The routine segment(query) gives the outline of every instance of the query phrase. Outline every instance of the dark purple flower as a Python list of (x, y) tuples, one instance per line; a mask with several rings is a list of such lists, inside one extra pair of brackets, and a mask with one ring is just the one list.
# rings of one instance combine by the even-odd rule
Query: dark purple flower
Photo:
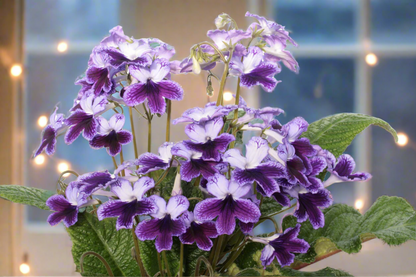
[(268, 137), (268, 141), (271, 143), (280, 142), (278, 143), (283, 143), (283, 139), (286, 139), (287, 142), (291, 143), (298, 139), (300, 135), (308, 129), (308, 125), (309, 125), (307, 121), (301, 117), (296, 117), (286, 124), (282, 126), (279, 130), (265, 130), (264, 132)]
[(46, 204), (51, 210), (55, 212), (50, 215), (47, 220), (52, 227), (62, 221), (67, 228), (73, 225), (77, 222), (79, 209), (86, 206), (91, 205), (97, 201), (93, 200), (87, 200), (84, 194), (80, 192), (80, 188), (78, 182), (71, 182), (66, 189), (65, 194), (66, 198), (62, 195), (54, 195), (49, 198), (46, 202)]
[(216, 102), (211, 102), (206, 104), (205, 108), (196, 107), (188, 110), (184, 112), (180, 118), (173, 120), (173, 124), (184, 123), (196, 123), (200, 124), (214, 119), (228, 115), (230, 111), (236, 108), (235, 106), (216, 106)]
[(233, 173), (233, 177), (239, 184), (252, 184), (255, 180), (261, 188), (261, 192), (270, 197), (275, 192), (279, 192), (279, 186), (275, 179), (276, 178), (281, 178), (286, 176), (285, 167), (279, 163), (272, 161), (262, 162), (268, 155), (269, 147), (267, 141), (259, 137), (253, 137), (246, 146), (246, 157), (243, 157), (238, 149), (229, 149), (224, 155), (224, 161), (228, 162), (232, 166), (236, 168)]
[(243, 39), (251, 38), (251, 33), (247, 31), (239, 30), (235, 30), (235, 29), (228, 31), (224, 30), (220, 30), (216, 29), (218, 30), (210, 30), (207, 32), (207, 36), (211, 38), (219, 49), (222, 50), (227, 50), (228, 48), (225, 44), (232, 45), (238, 42)]
[(148, 53), (152, 50), (149, 44), (144, 41), (132, 39), (132, 41), (119, 42), (117, 45), (119, 49), (113, 48), (103, 48), (102, 51), (109, 56), (108, 62), (112, 67), (117, 68), (126, 65), (146, 66), (151, 63), (151, 59)]
[(202, 158), (202, 152), (197, 152), (187, 148), (183, 143), (179, 143), (172, 147), (172, 154), (186, 159), (185, 161), (181, 161), (180, 173), (183, 180), (188, 182), (197, 177), (201, 175), (206, 179), (220, 172), (224, 167), (224, 163), (220, 162), (212, 161), (204, 161)]
[(145, 193), (155, 185), (154, 180), (148, 177), (143, 177), (136, 182), (135, 182), (133, 188), (129, 181), (120, 177), (117, 182), (111, 185), (111, 190), (120, 200), (111, 200), (111, 199), (100, 206), (97, 211), (97, 215), (99, 220), (110, 217), (118, 217), (116, 224), (116, 229), (118, 230), (123, 228), (130, 229), (133, 227), (133, 221), (135, 216), (140, 215), (155, 213), (157, 209), (153, 201), (149, 198), (144, 197)]
[(183, 96), (183, 90), (179, 84), (170, 80), (163, 80), (170, 73), (170, 66), (168, 60), (156, 59), (149, 67), (131, 66), (129, 68), (130, 74), (140, 82), (126, 87), (123, 98), (127, 105), (134, 106), (143, 103), (147, 98), (149, 108), (151, 113), (157, 113), (161, 114), (165, 113), (166, 107), (165, 99), (176, 100), (182, 100)]
[(112, 77), (114, 74), (114, 72), (110, 72), (109, 63), (109, 56), (99, 47), (95, 47), (90, 57), (89, 66), (86, 72), (86, 81), (92, 85), (92, 90), (95, 95), (108, 94), (113, 90), (113, 86)]
[(196, 242), (197, 245), (201, 250), (208, 251), (212, 248), (213, 244), (210, 238), (216, 238), (218, 235), (216, 227), (214, 222), (210, 221), (203, 222), (199, 222), (195, 220), (193, 212), (187, 211), (181, 216), (187, 228), (185, 233), (179, 236), (180, 241), (184, 244), (192, 244)]
[(241, 232), (246, 235), (249, 235), (253, 233), (255, 223), (246, 223), (239, 221), (239, 224)]
[(166, 202), (162, 197), (154, 195), (150, 197), (154, 202), (158, 209), (156, 213), (149, 214), (154, 218), (149, 220), (143, 221), (139, 223), (135, 231), (138, 238), (142, 241), (156, 239), (155, 245), (158, 252), (171, 249), (173, 242), (172, 236), (179, 236), (186, 232), (186, 227), (184, 221), (179, 216), (187, 210), (189, 206), (189, 202), (186, 197), (180, 195), (174, 196), (170, 198), (167, 205)]
[(172, 157), (171, 149), (175, 143), (169, 142), (165, 142), (160, 146), (158, 150), (159, 152), (159, 156), (152, 153), (145, 153), (141, 155), (135, 163), (136, 164), (141, 166), (137, 171), (138, 174), (144, 174), (161, 169), (166, 169), (169, 167)]
[(73, 111), (77, 109), (81, 109), (80, 104), (79, 106), (80, 100), (86, 93), (92, 89), (93, 85), (93, 83), (90, 83), (88, 82), (86, 77), (84, 76), (85, 77), (80, 77), (75, 81), (75, 85), (80, 85), (81, 87), (80, 91), (78, 93), (77, 97), (74, 101), (74, 106), (69, 110), (72, 111)]
[(189, 149), (202, 153), (202, 160), (209, 160), (220, 161), (221, 155), (227, 148), (230, 142), (234, 141), (235, 139), (233, 135), (226, 133), (224, 133), (218, 136), (219, 133), (223, 127), (224, 123), (223, 119), (219, 117), (215, 119), (207, 122), (203, 124), (190, 124), (185, 127), (185, 132), (191, 140), (183, 141), (184, 145)]
[(263, 61), (264, 53), (259, 47), (251, 46), (248, 51), (248, 53), (244, 56), (241, 62), (241, 57), (237, 55), (233, 55), (232, 61), (230, 63), (230, 74), (240, 77), (240, 84), (245, 87), (250, 88), (256, 85), (261, 85), (263, 89), (269, 92), (273, 91), (278, 82), (273, 76), (278, 73), (282, 70), (275, 64), (266, 62)]
[(235, 218), (236, 218), (245, 223), (255, 223), (259, 220), (261, 213), (258, 207), (251, 201), (246, 199), (241, 199), (251, 190), (251, 185), (241, 185), (234, 181), (230, 181), (220, 174), (216, 174), (216, 175), (208, 179), (207, 188), (208, 192), (212, 194), (215, 198), (206, 199), (198, 203), (195, 207), (194, 212), (195, 216), (198, 221), (205, 221), (212, 220), (218, 216), (216, 223), (216, 227), (219, 235), (224, 234), (232, 234), (236, 226)]
[(133, 138), (132, 134), (126, 130), (121, 130), (125, 122), (125, 117), (121, 114), (116, 114), (111, 117), (109, 121), (102, 117), (98, 117), (97, 120), (98, 124), (97, 131), (98, 134), (93, 137), (89, 142), (91, 147), (95, 149), (99, 149), (105, 147), (107, 151), (110, 156), (115, 156), (120, 153), (121, 149), (121, 145), (127, 144), (131, 142)]
[(81, 192), (88, 196), (92, 194), (97, 191), (97, 190), (106, 188), (108, 185), (117, 180), (117, 176), (105, 170), (106, 171), (99, 171), (87, 173), (84, 174), (79, 176), (74, 182), (76, 182), (79, 184)]
[(51, 115), (49, 121), (49, 123), (43, 131), (41, 137), (41, 142), (37, 150), (36, 149), (32, 157), (35, 157), (40, 154), (45, 150), (45, 151), (47, 155), (51, 155), (55, 152), (56, 144), (56, 139), (59, 133), (59, 131), (64, 129), (65, 128), (64, 121), (64, 115), (62, 114), (57, 114), (57, 112), (58, 108), (56, 107), (54, 111)]
[(300, 230), (300, 224), (298, 224), (292, 228), (288, 228), (281, 234), (276, 234), (272, 236), (267, 238), (257, 237), (252, 238), (252, 241), (261, 243), (266, 244), (265, 248), (262, 251), (260, 259), (264, 267), (265, 268), (273, 262), (274, 258), (276, 258), (280, 265), (282, 267), (291, 265), (294, 261), (295, 255), (292, 253), (306, 253), (310, 246), (305, 240), (297, 238), (299, 234)]
[(104, 110), (107, 103), (107, 100), (105, 96), (100, 96), (96, 97), (93, 93), (88, 95), (84, 95), (80, 103), (82, 110), (75, 110), (65, 121), (66, 125), (70, 126), (65, 136), (65, 142), (70, 145), (83, 131), (83, 135), (87, 140), (91, 140), (97, 132), (97, 127), (98, 123), (95, 117), (97, 115)]
[[(324, 186), (327, 187), (335, 183), (343, 182), (366, 181), (372, 177), (372, 175), (368, 173), (363, 172), (359, 172), (353, 173), (356, 165), (354, 160), (351, 156), (347, 154), (342, 154), (344, 155), (339, 156), (338, 161), (330, 166), (328, 166), (328, 170), (331, 174), (329, 178), (324, 182)], [(335, 157), (331, 160), (335, 161)]]

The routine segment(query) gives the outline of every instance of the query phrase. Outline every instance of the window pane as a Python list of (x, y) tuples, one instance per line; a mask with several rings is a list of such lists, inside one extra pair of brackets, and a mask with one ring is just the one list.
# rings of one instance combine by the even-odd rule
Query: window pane
[(373, 114), (387, 121), (399, 132), (403, 132), (408, 135), (409, 141), (405, 147), (398, 147), (395, 143), (390, 134), (379, 128), (373, 128), (372, 132), (373, 136), (372, 143), (372, 172), (373, 176), (372, 185), (372, 196), (374, 202), (380, 195), (395, 195), (406, 198), (412, 205), (416, 207), (416, 187), (414, 183), (416, 176), (415, 166), (416, 162), (416, 130), (415, 125), (416, 111), (414, 105), (416, 102), (416, 81), (414, 77), (416, 74), (416, 58), (395, 59), (391, 58), (387, 59), (380, 58), (379, 63), (374, 69), (373, 80)]
[[(354, 59), (309, 59), (303, 58), (298, 60), (301, 68), (298, 75), (288, 70), (283, 69), (281, 74), (276, 76), (278, 80), (282, 80), (273, 93), (261, 92), (261, 106), (272, 106), (282, 108), (287, 114), (278, 116), (278, 120), (283, 124), (298, 116), (301, 116), (311, 123), (319, 119), (336, 113), (345, 112), (353, 112), (354, 98)], [(354, 204), (354, 190), (352, 184), (336, 184), (328, 188), (333, 192), (334, 203), (343, 203)], [(353, 150), (351, 146), (347, 149), (348, 153), (353, 154)]]
[(416, 43), (416, 1), (412, 0), (371, 0), (371, 22), (372, 26), (371, 35), (372, 40), (377, 43)]
[(275, 18), (278, 23), (284, 25), (287, 30), (291, 32), (291, 36), (299, 43), (321, 44), (326, 43), (335, 44), (340, 43), (345, 44), (357, 42), (357, 35), (355, 25), (356, 10), (357, 0), (351, 0), (337, 1), (329, 0), (281, 0), (272, 2)]

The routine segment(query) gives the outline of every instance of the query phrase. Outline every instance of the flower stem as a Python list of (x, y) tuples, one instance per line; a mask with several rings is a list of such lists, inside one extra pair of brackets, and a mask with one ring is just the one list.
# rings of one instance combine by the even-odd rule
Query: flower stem
[(166, 142), (169, 142), (170, 140), (170, 129), (171, 113), (171, 100), (167, 99), (167, 114), (166, 131)]
[(180, 258), (179, 273), (179, 277), (182, 277), (183, 275), (183, 262), (184, 256), (183, 258), (184, 254), (184, 246), (181, 242), (180, 244)]
[[(121, 148), (120, 155), (120, 164), (123, 164), (124, 160), (123, 151)], [(122, 170), (121, 172), (122, 176), (125, 176), (125, 170)]]
[(225, 64), (224, 71), (221, 79), (219, 91), (216, 104), (218, 106), (222, 104), (223, 100), (223, 94), (226, 81), (228, 73), (229, 66), (228, 62), (226, 63)]
[(198, 43), (196, 47), (198, 47), (202, 45), (208, 45), (212, 47), (218, 54), (223, 62), (226, 63), (226, 61), (225, 57), (221, 51), (213, 44), (209, 42), (205, 41), (205, 42)]
[(166, 251), (162, 251), (162, 256), (165, 263), (166, 268), (167, 272), (167, 276), (172, 276), (171, 271), (170, 273), (170, 269), (169, 267), (167, 258), (166, 253)]
[(81, 274), (82, 274), (84, 270), (83, 269), (84, 258), (88, 255), (92, 255), (98, 258), (104, 265), (107, 271), (107, 274), (110, 276), (114, 276), (113, 272), (112, 272), (111, 268), (105, 259), (100, 255), (99, 254), (92, 251), (88, 251), (88, 252), (83, 253), (80, 259), (80, 266)]
[(137, 237), (134, 230), (136, 228), (132, 228), (132, 234), (134, 242), (135, 247), (135, 251), (137, 259), (138, 264), (140, 269), (141, 275), (142, 276), (147, 276), (146, 270), (145, 270), (143, 265), (141, 261), (141, 255), (139, 246)]
[[(131, 128), (133, 136), (133, 142), (135, 157), (135, 159), (138, 159), (138, 154), (137, 143), (135, 134), (134, 121), (132, 109), (132, 107), (129, 107), (129, 111), (130, 119)], [(138, 165), (137, 168), (138, 170)]]
[(117, 161), (116, 163), (115, 157), (112, 156), (112, 160), (115, 168), (116, 170), (118, 166), (117, 165)]
[(152, 138), (151, 130), (152, 126), (151, 121), (153, 120), (149, 119), (148, 122), (148, 152), (151, 152), (151, 136)]
[(215, 270), (218, 260), (219, 256), (221, 251), (222, 245), (224, 241), (225, 235), (219, 235), (221, 236), (217, 239), (218, 241), (217, 246), (216, 244), (216, 249), (214, 249), (214, 256), (211, 264)]
[(164, 276), (164, 271), (162, 265), (161, 259), (160, 257), (160, 253), (157, 253), (158, 266), (159, 266), (160, 273), (162, 277)]
[[(237, 107), (234, 111), (234, 118), (233, 122), (236, 122), (238, 118), (238, 108), (240, 97), (240, 77), (238, 77), (237, 84), (236, 95), (235, 100), (235, 104)], [(234, 127), (233, 130), (232, 135), (235, 137), (238, 130), (238, 129), (236, 126), (234, 130)], [(230, 149), (235, 147), (235, 140), (230, 143)], [(231, 124), (230, 125), (231, 127)]]
[(244, 248), (247, 243), (245, 244), (244, 244), (235, 252), (230, 255), (228, 259), (224, 264), (220, 270), (220, 272), (224, 272), (227, 268), (228, 269), (241, 253), (242, 252)]

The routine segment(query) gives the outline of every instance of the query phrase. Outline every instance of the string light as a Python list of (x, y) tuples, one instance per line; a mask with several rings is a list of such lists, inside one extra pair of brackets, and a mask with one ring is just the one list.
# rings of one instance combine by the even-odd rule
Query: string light
[(28, 263), (28, 255), (26, 252), (23, 257), (23, 261), (21, 265), (20, 264), (19, 269), (21, 273), (26, 275), (27, 274), (30, 272), (30, 267)]
[(38, 120), (38, 124), (40, 127), (44, 127), (46, 126), (48, 122), (48, 118), (45, 116), (40, 116)]
[(223, 97), (224, 101), (229, 101), (233, 99), (233, 96), (231, 92), (224, 92)]
[(36, 165), (40, 165), (44, 164), (46, 159), (44, 155), (42, 154), (37, 156), (36, 156), (34, 160), (34, 162)]
[(373, 53), (370, 53), (366, 55), (365, 60), (368, 65), (372, 66), (376, 65), (378, 60), (377, 56)]
[[(69, 163), (65, 162), (60, 162), (57, 167), (59, 173), (60, 173), (64, 172), (68, 170), (70, 166)], [(64, 177), (70, 176), (69, 175), (69, 173), (65, 174), (64, 173)]]
[(360, 210), (361, 209), (364, 207), (364, 203), (363, 200), (359, 199), (356, 200), (354, 205), (356, 209)]
[(62, 53), (62, 52), (66, 52), (68, 48), (68, 46), (67, 42), (63, 41), (59, 43), (58, 42), (57, 49), (58, 51)]
[(10, 70), (10, 74), (15, 77), (16, 77), (20, 76), (23, 70), (21, 65), (17, 64), (16, 64), (12, 66)]
[(398, 138), (397, 145), (401, 146), (402, 147), (407, 145), (409, 140), (407, 135), (404, 133), (401, 132), (397, 134)]

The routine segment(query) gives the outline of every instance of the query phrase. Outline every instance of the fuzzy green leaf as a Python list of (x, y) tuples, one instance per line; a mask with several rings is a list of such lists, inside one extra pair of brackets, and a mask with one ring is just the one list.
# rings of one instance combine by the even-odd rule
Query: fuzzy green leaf
[(279, 204), (276, 200), (271, 197), (264, 197), (263, 200), (261, 207), (261, 211), (262, 217), (266, 217), (275, 215), (278, 212), (282, 210), (283, 206)]
[(0, 185), (0, 198), (2, 198), (16, 203), (28, 205), (37, 207), (44, 210), (50, 210), (46, 203), (48, 198), (55, 194), (53, 191), (45, 190), (36, 188), (17, 185)]
[[(210, 252), (208, 251), (204, 251), (200, 249), (194, 244), (192, 245), (184, 245), (185, 252), (184, 259), (184, 265), (185, 269), (184, 276), (193, 276), (195, 271), (197, 261), (200, 256), (204, 256), (208, 259)], [(206, 268), (205, 263), (202, 262), (200, 265), (200, 272), (202, 273)]]
[[(315, 230), (309, 222), (302, 223), (299, 238), (305, 239), (311, 246), (310, 251), (306, 254), (299, 255), (296, 259), (309, 263), (314, 256), (318, 257), (323, 256), (339, 249), (348, 253), (356, 253), (360, 251), (362, 246), (361, 242), (373, 238), (378, 238), (389, 245), (399, 245), (409, 240), (416, 240), (416, 211), (405, 199), (397, 197), (381, 196), (363, 216), (355, 209), (344, 204), (336, 204), (324, 210), (325, 220), (325, 227)], [(283, 219), (282, 225), (283, 229), (295, 226), (297, 221), (294, 216), (288, 216)]]
[(261, 276), (261, 275), (258, 269), (251, 268), (247, 268), (247, 269), (242, 270), (234, 276)]
[(248, 243), (244, 248), (240, 255), (239, 255), (235, 261), (235, 264), (240, 268), (251, 268), (260, 267), (260, 252), (264, 247), (264, 245), (259, 243)]
[[(83, 253), (90, 251), (96, 252), (106, 260), (113, 272), (115, 276), (140, 276), (139, 267), (131, 254), (131, 250), (134, 246), (131, 230), (126, 229), (116, 230), (116, 218), (108, 218), (100, 221), (93, 215), (85, 212), (78, 215), (78, 222), (74, 225), (66, 229), (73, 243), (72, 252), (73, 258), (79, 272), (80, 269), (80, 259)], [(83, 276), (93, 276), (102, 275), (107, 276), (107, 272), (103, 264), (96, 257), (88, 256), (84, 260), (84, 269)]]
[(342, 154), (351, 143), (355, 137), (365, 129), (371, 125), (375, 125), (381, 127), (392, 134), (395, 140), (397, 141), (397, 135), (395, 130), (386, 122), (378, 118), (363, 114), (345, 113), (337, 114), (323, 118), (310, 124), (308, 130), (302, 134), (302, 137), (308, 138), (312, 144), (316, 144), (330, 151), (336, 157)]
[(281, 269), (280, 268), (281, 275), (286, 276), (353, 276), (346, 272), (339, 270), (327, 267), (318, 271), (313, 272), (309, 272), (299, 271), (286, 267), (285, 267)]

